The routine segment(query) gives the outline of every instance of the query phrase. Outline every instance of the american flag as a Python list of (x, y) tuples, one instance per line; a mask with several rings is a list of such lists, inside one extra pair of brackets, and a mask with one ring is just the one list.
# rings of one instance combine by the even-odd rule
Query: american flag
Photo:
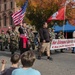
[(14, 24), (17, 25), (21, 23), (22, 22), (25, 15), (26, 9), (28, 4), (28, 0), (26, 0), (26, 1), (22, 7), (21, 9), (14, 13), (13, 14), (12, 16)]

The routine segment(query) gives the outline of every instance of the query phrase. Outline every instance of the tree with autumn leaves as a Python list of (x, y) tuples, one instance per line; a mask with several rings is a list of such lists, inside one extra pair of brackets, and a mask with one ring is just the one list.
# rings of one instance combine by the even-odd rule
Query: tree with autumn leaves
[[(25, 20), (32, 24), (33, 25), (35, 25), (37, 29), (42, 26), (42, 23), (46, 21), (47, 21), (48, 18), (59, 9), (64, 5), (66, 0), (61, 0), (63, 1), (59, 0), (28, 0), (29, 2), (26, 15), (25, 18)], [(75, 17), (74, 18), (75, 15), (73, 15), (73, 11), (74, 13), (75, 11), (74, 7), (73, 9), (71, 5), (73, 3), (70, 2), (67, 6), (66, 15), (65, 13), (66, 17), (65, 15), (67, 21), (68, 19), (71, 24), (74, 23), (70, 21), (73, 21)], [(58, 25), (63, 25), (63, 21), (52, 21), (48, 24), (51, 24), (48, 26), (51, 26), (55, 24), (56, 23), (60, 24)], [(23, 0), (19, 1), (21, 0), (16, 0), (18, 6), (22, 6), (26, 0)]]

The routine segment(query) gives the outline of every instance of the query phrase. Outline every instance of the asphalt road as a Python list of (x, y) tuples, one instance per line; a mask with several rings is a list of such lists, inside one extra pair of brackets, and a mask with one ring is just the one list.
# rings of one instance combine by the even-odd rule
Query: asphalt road
[[(50, 61), (46, 59), (46, 56), (43, 56), (41, 60), (36, 59), (36, 60), (33, 67), (34, 68), (40, 71), (41, 73), (41, 75), (75, 75), (75, 54), (73, 54), (69, 52), (64, 52), (66, 53), (53, 53), (52, 55), (53, 61)], [(6, 67), (9, 67), (11, 65), (10, 60), (10, 56), (11, 56), (10, 52), (3, 51), (2, 53), (0, 50), (0, 62), (3, 58), (4, 59), (7, 61)], [(1, 65), (0, 63), (0, 67), (1, 69)], [(21, 66), (21, 65), (20, 64), (20, 66)]]

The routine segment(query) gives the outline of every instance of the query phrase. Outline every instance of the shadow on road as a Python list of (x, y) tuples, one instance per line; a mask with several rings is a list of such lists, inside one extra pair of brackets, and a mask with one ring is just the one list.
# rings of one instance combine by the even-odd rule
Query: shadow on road
[(9, 57), (11, 56), (11, 53), (7, 51), (0, 51), (0, 56), (4, 56)]

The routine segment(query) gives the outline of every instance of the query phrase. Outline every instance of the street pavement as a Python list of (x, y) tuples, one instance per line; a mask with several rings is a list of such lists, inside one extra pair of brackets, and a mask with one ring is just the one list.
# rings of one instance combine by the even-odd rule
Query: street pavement
[[(33, 67), (34, 68), (40, 71), (41, 73), (41, 75), (75, 75), (75, 54), (70, 53), (72, 52), (67, 52), (63, 53), (57, 52), (59, 53), (54, 53), (51, 55), (53, 59), (53, 61), (51, 61), (47, 60), (47, 57), (45, 56), (43, 56), (41, 60), (36, 59), (36, 60)], [(0, 51), (0, 62), (3, 58), (4, 59), (7, 61), (6, 66), (7, 67), (9, 67), (11, 65), (10, 60), (10, 56), (11, 56), (10, 52), (5, 51), (1, 52), (3, 51)], [(1, 65), (0, 63), (0, 67), (1, 69)], [(21, 66), (21, 65), (20, 64), (20, 66)]]

